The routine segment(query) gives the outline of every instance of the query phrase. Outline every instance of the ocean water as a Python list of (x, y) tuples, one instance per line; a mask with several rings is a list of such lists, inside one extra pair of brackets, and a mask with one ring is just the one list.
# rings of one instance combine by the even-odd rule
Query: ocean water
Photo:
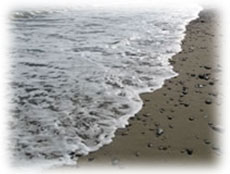
[(128, 124), (128, 119), (133, 116), (141, 109), (143, 102), (140, 97), (140, 93), (151, 92), (162, 87), (164, 81), (177, 75), (168, 60), (182, 49), (180, 45), (184, 35), (186, 25), (192, 20), (198, 17), (201, 8), (193, 8), (161, 9), (157, 8), (133, 10), (79, 9), (48, 10), (34, 11), (30, 10), (16, 11), (11, 14), (10, 27), (11, 38), (10, 58), (11, 62), (10, 77), (11, 98), (10, 137), (12, 159), (17, 163), (25, 163), (59, 165), (75, 165), (78, 158), (98, 149), (102, 146), (111, 142), (116, 130)]

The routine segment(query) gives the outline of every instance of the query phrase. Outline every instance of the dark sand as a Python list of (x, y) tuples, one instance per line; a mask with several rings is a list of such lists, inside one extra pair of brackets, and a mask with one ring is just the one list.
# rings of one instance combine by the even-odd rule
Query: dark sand
[(144, 102), (143, 108), (135, 117), (130, 119), (129, 124), (126, 128), (117, 130), (115, 137), (112, 143), (103, 147), (97, 151), (79, 159), (78, 164), (79, 168), (97, 165), (102, 166), (120, 166), (140, 164), (144, 164), (149, 165), (159, 163), (163, 164), (180, 163), (196, 164), (205, 163), (209, 164), (214, 162), (221, 157), (221, 148), (217, 140), (221, 135), (222, 129), (220, 125), (220, 116), (219, 112), (221, 95), (219, 90), (220, 82), (219, 78), (221, 74), (217, 46), (218, 48), (217, 32), (214, 28), (218, 29), (218, 21), (214, 12), (205, 10), (200, 13), (200, 18), (191, 22), (187, 27), (186, 36), (182, 43), (182, 47), (183, 51), (173, 57), (170, 63), (174, 66), (174, 70), (180, 74), (177, 77), (167, 80), (162, 88), (152, 93), (146, 93), (141, 96)]

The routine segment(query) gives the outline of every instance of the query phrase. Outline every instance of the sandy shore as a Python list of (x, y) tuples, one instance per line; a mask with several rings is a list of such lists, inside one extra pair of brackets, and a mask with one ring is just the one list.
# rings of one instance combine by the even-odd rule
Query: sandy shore
[(148, 93), (141, 95), (144, 105), (142, 109), (135, 117), (130, 119), (130, 124), (124, 129), (118, 129), (112, 143), (103, 147), (99, 150), (79, 159), (78, 164), (79, 167), (86, 167), (94, 165), (120, 166), (121, 167), (130, 164), (140, 163), (149, 165), (159, 163), (192, 163), (190, 162), (198, 163), (202, 162), (207, 163), (215, 162), (221, 155), (221, 148), (216, 138), (221, 136), (222, 129), (219, 122), (221, 115), (218, 110), (220, 103), (221, 95), (219, 90), (221, 69), (219, 63), (217, 33), (215, 29), (218, 25), (215, 12), (205, 10), (200, 13), (200, 18), (191, 22), (187, 27), (186, 36), (182, 43), (182, 47), (183, 51), (173, 57), (170, 62), (174, 66), (174, 70), (180, 74), (177, 77), (167, 80), (162, 88), (152, 93)]

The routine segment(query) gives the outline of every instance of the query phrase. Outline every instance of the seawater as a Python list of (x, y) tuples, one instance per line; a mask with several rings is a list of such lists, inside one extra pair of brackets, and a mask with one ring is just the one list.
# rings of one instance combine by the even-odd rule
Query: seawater
[(12, 12), (10, 23), (10, 30), (12, 37), (12, 45), (10, 49), (11, 65), (11, 80), (10, 85), (11, 91), (11, 99), (10, 138), (12, 157), (16, 163), (23, 163), (67, 165), (76, 164), (77, 159), (81, 156), (97, 150), (102, 146), (111, 142), (116, 130), (128, 124), (128, 119), (133, 116), (141, 109), (143, 102), (140, 97), (140, 93), (151, 92), (162, 87), (164, 81), (177, 75), (169, 63), (169, 59), (181, 50), (181, 42), (184, 36), (185, 28), (190, 21), (198, 17), (200, 8), (159, 9), (150, 9), (130, 10), (82, 9), (46, 10), (36, 11), (28, 10)]

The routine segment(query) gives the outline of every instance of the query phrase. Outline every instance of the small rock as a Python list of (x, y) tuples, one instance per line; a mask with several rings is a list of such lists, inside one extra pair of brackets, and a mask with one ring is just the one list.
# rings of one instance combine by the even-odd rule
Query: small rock
[(212, 67), (206, 66), (204, 66), (205, 69), (210, 70), (211, 68)]
[(161, 128), (157, 128), (156, 135), (157, 137), (162, 135), (164, 132), (165, 131)]
[(213, 150), (219, 153), (221, 152), (219, 147), (215, 146), (212, 146), (212, 150)]
[(207, 144), (211, 144), (211, 143), (208, 139), (204, 139), (204, 143)]
[(166, 110), (163, 108), (161, 108), (159, 109), (160, 113), (162, 113)]
[(205, 23), (205, 21), (204, 20), (200, 20), (201, 23)]
[(169, 148), (167, 146), (163, 146), (161, 145), (157, 148), (160, 150), (167, 150)]
[(205, 102), (207, 104), (212, 104), (212, 100), (210, 99), (206, 99)]
[(193, 121), (194, 119), (195, 118), (191, 116), (190, 118), (189, 116), (189, 121)]
[(174, 118), (171, 116), (167, 116), (168, 120), (172, 120)]
[(148, 117), (152, 114), (147, 113), (142, 115), (145, 117)]
[(163, 146), (161, 144), (158, 148), (159, 150), (163, 150)]
[(214, 82), (209, 82), (209, 85), (214, 85)]
[(182, 91), (183, 95), (187, 95), (188, 93), (188, 91), (183, 91), (183, 93)]
[(136, 152), (135, 155), (137, 157), (141, 156), (140, 155), (140, 152)]
[(223, 128), (221, 128), (221, 127), (217, 125), (209, 124), (210, 127), (215, 131), (222, 133), (223, 132)]
[(182, 104), (186, 107), (188, 107), (190, 105), (186, 103)]
[(194, 86), (197, 88), (203, 88), (205, 86), (201, 84), (198, 84)]
[(188, 148), (185, 149), (185, 150), (188, 155), (192, 155), (193, 154), (193, 150)]
[(205, 80), (209, 80), (209, 74), (199, 74), (198, 78), (199, 77), (201, 79)]
[(128, 135), (128, 133), (126, 132), (122, 132), (121, 135), (124, 136)]
[(94, 157), (89, 157), (91, 158), (88, 158), (89, 163), (90, 162), (94, 160)]
[(147, 147), (151, 148), (152, 146), (153, 148), (153, 144), (152, 143), (148, 143)]
[(112, 161), (112, 165), (118, 165), (119, 161), (117, 158), (113, 158)]

